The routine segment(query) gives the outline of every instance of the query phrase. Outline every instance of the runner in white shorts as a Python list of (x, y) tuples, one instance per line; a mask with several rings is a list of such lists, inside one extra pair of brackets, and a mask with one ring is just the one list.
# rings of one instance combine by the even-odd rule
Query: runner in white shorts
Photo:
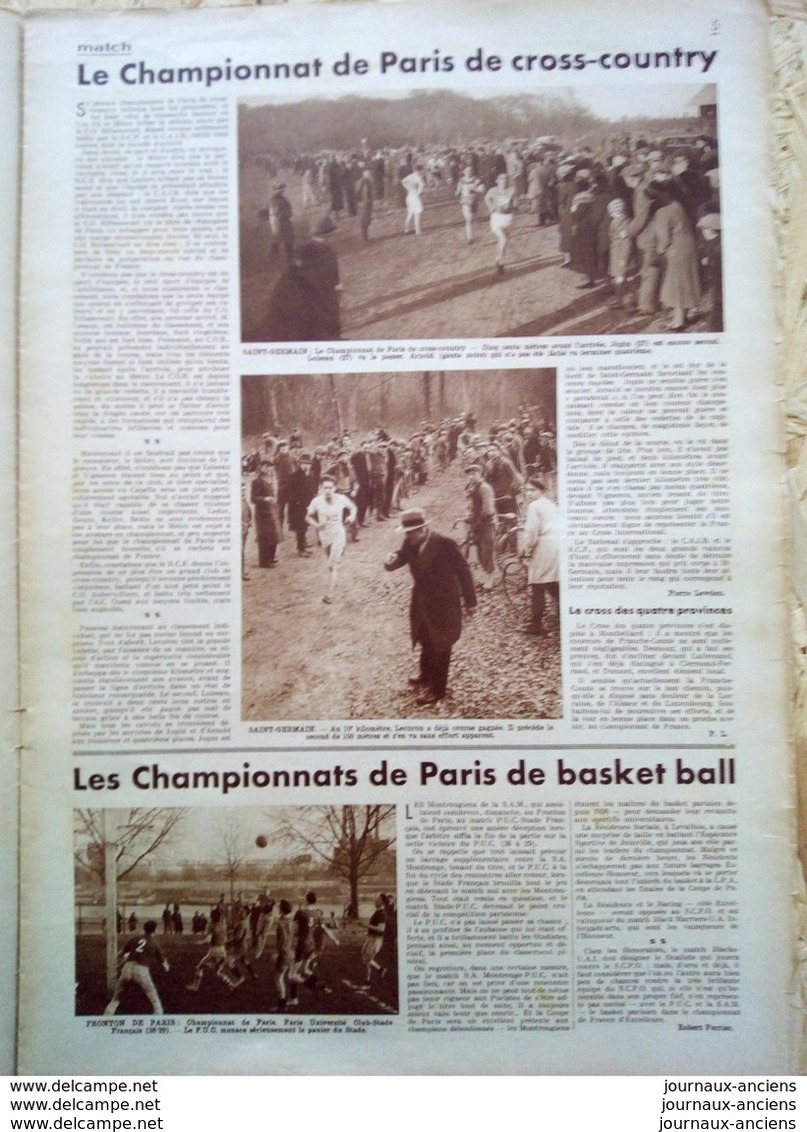
[(306, 512), (306, 521), (317, 531), (320, 544), (327, 555), (330, 576), (328, 590), (322, 601), (329, 605), (332, 601), (336, 583), (337, 568), (345, 549), (347, 541), (345, 513), (347, 511), (347, 523), (355, 522), (357, 511), (352, 499), (335, 491), (335, 478), (326, 475), (322, 477), (320, 485), (320, 494), (313, 499)]

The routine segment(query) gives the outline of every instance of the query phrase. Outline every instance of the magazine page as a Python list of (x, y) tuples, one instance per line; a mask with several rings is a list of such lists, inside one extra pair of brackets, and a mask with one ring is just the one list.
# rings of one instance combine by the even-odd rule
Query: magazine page
[[(19, 725), (17, 582), (17, 501), (16, 497), (17, 447), (17, 371), (16, 356), (18, 279), (17, 274), (19, 213), (21, 88), (20, 84), (21, 20), (5, 11), (0, 14), (0, 63), (4, 77), (5, 95), (0, 113), (0, 183), (5, 204), (0, 221), (0, 260), (5, 266), (0, 277), (0, 528), (4, 532), (0, 552), (0, 661), (4, 675), (0, 735), (2, 754), (0, 761), (0, 907), (16, 923), (19, 885), (18, 861)], [(12, 936), (0, 959), (0, 996), (8, 1005), (16, 1002), (17, 968), (16, 935)], [(10, 1007), (0, 1018), (0, 1074), (12, 1071), (16, 1039), (16, 1010)]]
[(23, 1072), (785, 1072), (792, 1068), (791, 945), (792, 792), (786, 741), (780, 442), (772, 361), (770, 216), (765, 182), (765, 14), (753, 4), (686, 5), (628, 20), (623, 7), (401, 4), (225, 12), (36, 17), (27, 22), (23, 258), (23, 652), (26, 714), (20, 1059)]

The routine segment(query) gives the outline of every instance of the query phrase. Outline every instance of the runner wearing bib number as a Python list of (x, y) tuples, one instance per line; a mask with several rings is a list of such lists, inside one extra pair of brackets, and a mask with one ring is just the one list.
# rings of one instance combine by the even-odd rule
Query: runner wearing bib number
[(332, 603), (336, 584), (337, 570), (347, 543), (346, 523), (354, 523), (357, 513), (355, 505), (351, 499), (337, 492), (334, 478), (330, 476), (323, 476), (320, 486), (320, 494), (313, 499), (306, 512), (306, 520), (317, 532), (319, 541), (327, 557), (330, 576), (328, 590), (322, 599), (325, 604)]

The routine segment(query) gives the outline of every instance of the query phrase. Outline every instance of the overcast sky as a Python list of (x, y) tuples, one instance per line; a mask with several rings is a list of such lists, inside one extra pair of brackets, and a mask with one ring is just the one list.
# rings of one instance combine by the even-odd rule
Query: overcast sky
[[(706, 84), (700, 81), (681, 84), (648, 84), (634, 73), (634, 81), (624, 74), (619, 75), (619, 81), (606, 86), (572, 85), (552, 87), (547, 86), (540, 90), (531, 91), (523, 87), (493, 92), (489, 89), (483, 94), (468, 89), (440, 87), (439, 90), (454, 89), (459, 93), (478, 98), (505, 97), (538, 93), (561, 98), (573, 98), (588, 108), (601, 119), (616, 121), (626, 116), (673, 117), (693, 117), (697, 115), (696, 107), (689, 105), (690, 101)], [(254, 98), (246, 98), (241, 101), (249, 107), (280, 103), (292, 103), (310, 100), (310, 94), (304, 98), (296, 95)], [(339, 97), (365, 97), (369, 99), (409, 97), (416, 92), (387, 89), (354, 92)], [(316, 97), (329, 97), (326, 92)]]
[[(153, 860), (168, 867), (185, 860), (203, 863), (222, 863), (224, 856), (224, 833), (235, 821), (239, 838), (246, 851), (246, 861), (269, 864), (282, 860), (295, 852), (290, 846), (272, 843), (272, 836), (278, 829), (281, 810), (293, 816), (295, 807), (272, 807), (269, 803), (265, 806), (190, 807), (168, 842), (156, 850)], [(255, 838), (262, 833), (270, 842), (263, 850), (255, 845)], [(121, 823), (127, 820), (128, 809), (116, 809), (112, 811)]]

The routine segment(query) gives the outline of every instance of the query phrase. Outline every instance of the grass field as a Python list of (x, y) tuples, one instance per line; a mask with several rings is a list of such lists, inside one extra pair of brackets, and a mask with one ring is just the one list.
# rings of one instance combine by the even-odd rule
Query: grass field
[[(207, 950), (205, 938), (186, 933), (182, 935), (157, 935), (157, 940), (170, 965), (169, 973), (156, 972), (155, 979), (165, 1013), (174, 1015), (265, 1014), (277, 1009), (277, 998), (274, 979), (274, 957), (271, 948), (253, 963), (257, 979), (248, 978), (238, 989), (230, 989), (220, 980), (206, 973), (198, 993), (188, 990), (196, 965)], [(339, 929), (340, 947), (328, 942), (317, 972), (321, 981), (331, 993), (300, 988), (300, 1004), (293, 1012), (302, 1015), (342, 1015), (393, 1014), (398, 1012), (398, 981), (394, 957), (388, 957), (388, 972), (368, 990), (363, 990), (366, 970), (361, 958), (361, 949), (366, 933), (362, 926)], [(103, 935), (76, 938), (76, 1014), (81, 1016), (102, 1014), (107, 1001)], [(129, 986), (124, 993), (117, 1014), (139, 1016), (151, 1013), (151, 1007), (139, 989)]]

